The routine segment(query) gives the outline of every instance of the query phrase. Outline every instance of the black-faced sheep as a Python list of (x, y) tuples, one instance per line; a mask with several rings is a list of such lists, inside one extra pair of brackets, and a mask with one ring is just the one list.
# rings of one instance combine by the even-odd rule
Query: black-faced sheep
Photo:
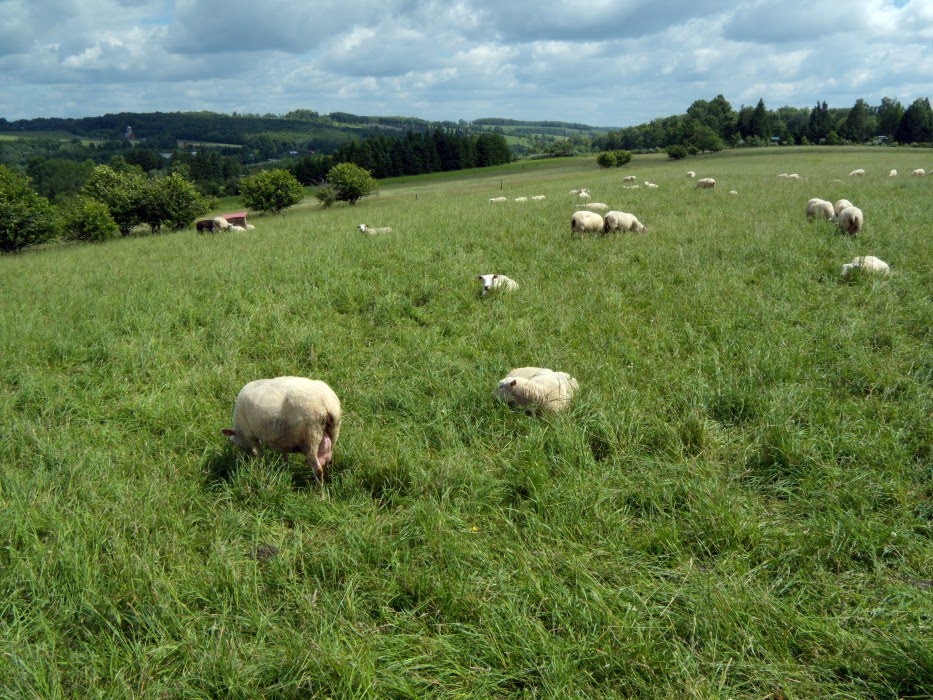
[(546, 368), (534, 367), (524, 367), (511, 370), (505, 378), (500, 380), (495, 392), (498, 397), (510, 405), (533, 413), (541, 411), (557, 412), (567, 407), (579, 387), (577, 380), (564, 372), (556, 372)]
[(265, 448), (281, 452), (286, 455), (297, 452), (303, 454), (306, 462), (319, 480), (324, 478), (324, 469), (333, 457), (333, 449), (339, 435), (342, 417), (340, 401), (334, 391), (323, 381), (291, 376), (251, 381), (243, 387), (236, 398), (233, 415), (233, 427), (222, 429), (222, 434), (229, 437), (233, 443), (253, 456), (259, 456)]

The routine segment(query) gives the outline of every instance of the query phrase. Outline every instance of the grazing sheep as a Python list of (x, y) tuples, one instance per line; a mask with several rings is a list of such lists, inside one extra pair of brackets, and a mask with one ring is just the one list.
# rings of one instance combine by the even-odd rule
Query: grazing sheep
[(529, 197), (525, 196), (519, 196), (521, 197), (517, 197), (513, 200), (516, 202), (527, 202)]
[(917, 169), (916, 169), (911, 172), (911, 176), (925, 176), (925, 170), (921, 168)]
[(818, 198), (813, 198), (808, 201), (806, 209), (808, 219), (812, 219), (818, 216), (826, 220), (835, 220), (835, 212), (832, 203)]
[(508, 201), (507, 197), (501, 196), (497, 196), (499, 197), (494, 197), (487, 200), (491, 203), (495, 203)]
[(849, 173), (849, 177), (861, 177), (865, 175), (865, 170), (860, 168), (854, 170)]
[(229, 223), (224, 217), (218, 216), (213, 219), (213, 231), (224, 231), (229, 230), (231, 225)]
[(852, 263), (842, 264), (842, 276), (847, 277), (853, 270), (861, 270), (867, 273), (872, 273), (884, 275), (890, 274), (890, 268), (887, 263), (874, 256), (853, 257)]
[(236, 398), (233, 416), (233, 427), (221, 429), (222, 434), (228, 436), (233, 443), (253, 456), (259, 456), (265, 447), (287, 455), (296, 452), (304, 454), (306, 462), (319, 480), (323, 480), (325, 467), (333, 459), (333, 448), (339, 436), (341, 421), (341, 404), (335, 392), (323, 381), (291, 376), (251, 381), (243, 387)]
[(637, 180), (637, 177), (634, 175), (628, 175), (630, 176), (625, 176), (623, 179), (624, 182), (633, 182)]
[(483, 288), (482, 295), (486, 295), (491, 291), (501, 290), (512, 291), (516, 290), (519, 286), (517, 282), (504, 275), (496, 274), (487, 274), (485, 275), (478, 275), (478, 278), (481, 282)]
[(557, 412), (567, 407), (579, 387), (577, 380), (564, 372), (556, 372), (546, 368), (532, 367), (523, 367), (512, 370), (506, 377), (499, 381), (495, 394), (511, 406), (525, 409), (528, 413), (535, 413), (540, 411)]
[(598, 202), (592, 202), (585, 205), (587, 209), (595, 211), (605, 211), (609, 209), (608, 205), (604, 203)]
[(733, 189), (734, 190), (729, 190), (728, 194), (733, 195), (737, 195), (738, 193), (737, 191)]
[(711, 189), (715, 187), (715, 180), (712, 178), (702, 178), (696, 182), (696, 189)]
[(531, 197), (531, 200), (536, 201), (540, 201), (545, 199), (547, 197), (544, 195), (536, 195)]
[(644, 181), (646, 182), (644, 183), (646, 188), (657, 188), (660, 186), (656, 184), (648, 181)]
[(360, 231), (368, 235), (373, 235), (380, 234), (389, 233), (393, 230), (389, 227), (370, 227), (365, 224), (361, 224), (357, 227)]
[(892, 169), (889, 173), (889, 177), (895, 177), (899, 174), (898, 173), (896, 169)]
[(604, 233), (609, 233), (617, 230), (622, 231), (630, 231), (645, 234), (649, 230), (633, 214), (620, 211), (610, 211), (605, 215), (604, 226)]
[(206, 231), (213, 231), (213, 219), (204, 219), (196, 222), (196, 230), (198, 233), (202, 233)]
[(839, 199), (834, 205), (834, 212), (837, 217), (840, 214), (842, 210), (853, 205), (849, 200), (843, 199)]
[(861, 230), (864, 224), (864, 217), (862, 211), (858, 208), (854, 206), (849, 206), (842, 210), (837, 218), (837, 224), (841, 231), (847, 235), (856, 236)]
[(686, 176), (689, 178), (695, 178), (696, 173), (693, 171), (687, 171)]
[(602, 232), (604, 229), (604, 221), (602, 216), (592, 211), (586, 210), (582, 210), (573, 213), (571, 220), (571, 237), (576, 233), (595, 232)]

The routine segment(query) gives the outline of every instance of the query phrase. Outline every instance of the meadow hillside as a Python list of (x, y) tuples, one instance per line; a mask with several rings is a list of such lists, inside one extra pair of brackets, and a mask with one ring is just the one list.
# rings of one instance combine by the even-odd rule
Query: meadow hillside
[[(0, 696), (14, 698), (135, 697), (547, 697), (918, 698), (933, 694), (933, 528), (932, 178), (907, 177), (912, 168), (933, 168), (933, 152), (919, 149), (798, 147), (733, 151), (675, 162), (661, 156), (636, 156), (627, 167), (601, 171), (593, 158), (517, 163), (481, 171), (391, 181), (355, 207), (321, 208), (312, 198), (278, 216), (251, 215), (252, 233), (129, 237), (99, 245), (60, 244), (0, 259)], [(343, 402), (344, 421), (327, 484), (314, 484), (297, 456), (247, 459), (223, 438), (238, 389), (254, 378), (301, 374), (329, 382)], [(491, 395), (499, 378), (525, 364), (572, 373), (582, 388), (568, 412), (539, 418), (509, 409)], [(588, 187), (596, 200), (637, 215), (650, 232), (571, 240), (569, 225), (576, 187)], [(854, 239), (804, 215), (810, 197), (848, 198), (865, 212), (866, 228)], [(892, 264), (892, 277), (840, 279), (840, 264), (869, 253)], [(482, 298), (477, 274), (503, 272), (520, 283), (518, 292)], [(695, 190), (686, 170), (717, 179), (715, 190)], [(489, 197), (539, 195), (542, 202), (488, 204)], [(369, 238), (355, 228), (361, 222), (395, 229)], [(622, 189), (627, 173), (660, 188)]]

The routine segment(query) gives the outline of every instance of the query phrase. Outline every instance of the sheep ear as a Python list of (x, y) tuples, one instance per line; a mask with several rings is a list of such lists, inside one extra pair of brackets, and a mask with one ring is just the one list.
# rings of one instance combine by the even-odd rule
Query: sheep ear
[(483, 276), (478, 274), (477, 279), (481, 281), (483, 280)]
[(509, 386), (515, 386), (518, 380), (514, 379), (510, 382)]
[(494, 274), (492, 277), (493, 281), (494, 280), (499, 278), (499, 274)]
[(229, 437), (234, 435), (236, 434), (234, 430), (227, 428), (225, 428), (221, 430), (222, 434)]

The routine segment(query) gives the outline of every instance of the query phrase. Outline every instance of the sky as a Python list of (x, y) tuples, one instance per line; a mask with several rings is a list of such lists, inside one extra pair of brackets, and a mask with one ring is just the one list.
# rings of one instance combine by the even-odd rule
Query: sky
[(620, 128), (683, 112), (695, 100), (724, 95), (736, 110), (743, 105), (810, 107), (824, 99), (831, 107), (851, 107), (859, 97), (876, 106), (887, 95), (907, 106), (918, 97), (933, 97), (933, 0), (399, 0), (0, 0), (0, 115), (6, 119), (93, 116), (116, 112), (195, 111), (283, 115), (294, 109), (454, 121), (490, 117), (578, 122)]

